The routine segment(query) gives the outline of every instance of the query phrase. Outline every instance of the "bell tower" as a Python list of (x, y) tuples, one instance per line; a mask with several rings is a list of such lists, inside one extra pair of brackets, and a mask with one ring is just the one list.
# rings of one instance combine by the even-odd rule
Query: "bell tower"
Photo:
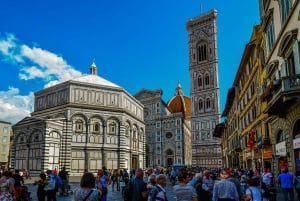
[(220, 139), (213, 137), (213, 133), (216, 126), (220, 121), (220, 110), (219, 89), (218, 66), (217, 43), (217, 27), (216, 25), (217, 13), (216, 9), (191, 19), (187, 21), (186, 26), (188, 33), (189, 61), (190, 90), (191, 102), (192, 150), (192, 166), (211, 167), (222, 167), (221, 143)]

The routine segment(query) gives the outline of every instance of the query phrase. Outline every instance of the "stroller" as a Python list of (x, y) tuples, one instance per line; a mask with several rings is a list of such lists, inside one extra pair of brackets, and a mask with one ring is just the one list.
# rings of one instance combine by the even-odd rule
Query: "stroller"
[(16, 200), (19, 201), (30, 201), (32, 200), (31, 196), (31, 192), (28, 191), (28, 187), (23, 185), (22, 187), (20, 197)]

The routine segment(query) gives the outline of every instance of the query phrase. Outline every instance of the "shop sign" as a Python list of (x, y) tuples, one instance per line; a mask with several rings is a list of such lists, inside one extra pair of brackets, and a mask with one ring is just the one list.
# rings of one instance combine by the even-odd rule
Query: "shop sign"
[(296, 149), (300, 148), (300, 138), (297, 138), (293, 140), (293, 148)]
[(275, 145), (276, 155), (277, 156), (286, 156), (286, 148), (285, 141), (281, 142)]
[(268, 158), (272, 158), (272, 156), (273, 152), (269, 150), (264, 150), (263, 153), (263, 157), (267, 159)]

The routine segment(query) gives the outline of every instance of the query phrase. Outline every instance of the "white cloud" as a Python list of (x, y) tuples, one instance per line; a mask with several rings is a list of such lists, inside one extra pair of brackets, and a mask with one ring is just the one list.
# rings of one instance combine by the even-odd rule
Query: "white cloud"
[[(44, 80), (45, 86), (49, 86), (52, 83), (57, 83), (65, 81), (82, 75), (80, 71), (78, 71), (70, 65), (59, 55), (43, 49), (39, 47), (29, 47), (28, 45), (20, 43), (13, 34), (7, 34), (3, 37), (0, 36), (0, 55), (2, 54), (4, 62), (5, 61), (19, 66), (20, 71), (19, 74), (19, 78), (25, 80), (36, 79), (38, 78)], [(50, 84), (47, 83), (50, 82)]]
[(73, 78), (81, 76), (81, 72), (75, 70), (72, 66), (68, 65), (66, 61), (61, 57), (53, 53), (43, 49), (35, 47), (31, 48), (25, 45), (22, 45), (21, 50), (21, 55), (29, 60), (36, 65), (34, 69), (32, 68), (24, 68), (23, 66), (22, 71), (28, 76), (26, 77), (31, 79), (38, 78), (42, 78), (48, 81), (53, 81), (53, 79), (55, 79), (59, 82), (65, 81)]
[[(9, 63), (15, 66), (19, 69), (19, 79), (26, 80), (40, 79), (44, 81), (44, 87), (52, 86), (52, 85), (83, 75), (69, 64), (60, 56), (47, 50), (35, 46), (31, 47), (21, 43), (13, 34), (7, 33), (4, 35), (0, 35), (0, 58), (2, 62)], [(33, 91), (26, 95), (21, 95), (20, 91), (22, 88), (9, 87), (7, 91), (0, 91), (0, 120), (8, 121), (14, 124), (30, 114), (33, 111), (34, 97)]]
[(21, 120), (22, 119), (27, 116), (29, 116), (33, 109), (34, 96), (33, 92), (31, 92), (27, 95), (22, 96), (22, 95), (18, 94), (20, 93), (18, 88), (13, 87), (9, 87), (7, 91), (0, 91), (0, 119), (11, 123), (14, 124)]
[(42, 71), (35, 66), (31, 66), (33, 67), (21, 67), (21, 72), (19, 73), (19, 77), (23, 80), (28, 80), (33, 79), (37, 77), (43, 77), (43, 71)]
[(17, 40), (13, 34), (6, 34), (6, 37), (1, 37), (0, 35), (0, 54), (4, 55), (3, 56), (3, 60), (7, 62), (14, 63), (14, 64), (17, 62), (23, 62), (22, 58), (20, 56), (17, 52), (19, 51), (19, 48), (17, 44)]

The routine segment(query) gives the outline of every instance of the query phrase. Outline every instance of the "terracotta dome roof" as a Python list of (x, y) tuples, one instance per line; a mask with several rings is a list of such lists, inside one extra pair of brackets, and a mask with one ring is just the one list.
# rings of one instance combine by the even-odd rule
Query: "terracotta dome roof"
[(180, 87), (180, 83), (176, 89), (176, 93), (172, 99), (168, 102), (168, 105), (167, 105), (170, 111), (170, 112), (175, 113), (182, 112), (186, 118), (190, 117), (191, 115), (191, 99), (188, 97), (183, 95), (181, 85)]

